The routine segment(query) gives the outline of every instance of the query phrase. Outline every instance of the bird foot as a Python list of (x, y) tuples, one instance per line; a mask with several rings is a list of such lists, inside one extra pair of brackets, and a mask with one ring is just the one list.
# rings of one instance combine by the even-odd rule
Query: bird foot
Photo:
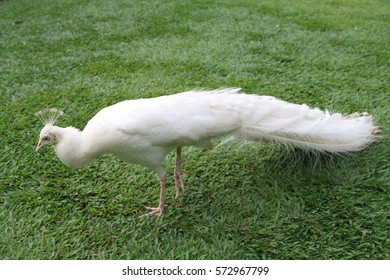
[(174, 176), (176, 191), (175, 199), (176, 197), (176, 199), (180, 196), (181, 190), (182, 188), (184, 191), (185, 187), (184, 181), (181, 175), (189, 173), (187, 171), (182, 169), (178, 166), (176, 166), (174, 172)]
[(140, 216), (138, 217), (141, 218), (152, 216), (160, 216), (163, 212), (166, 205), (162, 205), (164, 206), (160, 206), (156, 208), (150, 207), (146, 207), (146, 206), (144, 207), (148, 210), (152, 210), (150, 212)]

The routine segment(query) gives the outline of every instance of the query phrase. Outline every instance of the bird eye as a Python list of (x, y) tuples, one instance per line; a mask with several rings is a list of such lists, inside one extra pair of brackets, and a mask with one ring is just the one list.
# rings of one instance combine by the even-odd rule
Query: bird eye
[(45, 136), (41, 139), (44, 141), (48, 141), (51, 139), (47, 136)]

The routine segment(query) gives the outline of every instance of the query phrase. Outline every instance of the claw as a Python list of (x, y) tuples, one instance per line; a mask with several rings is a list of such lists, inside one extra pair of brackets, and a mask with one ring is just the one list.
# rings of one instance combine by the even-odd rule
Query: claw
[(164, 206), (155, 208), (151, 207), (147, 207), (145, 206), (146, 209), (151, 210), (150, 212), (140, 216), (138, 217), (141, 218), (152, 216), (159, 216), (163, 213), (164, 209)]
[(165, 186), (166, 182), (165, 178), (164, 178), (160, 180), (160, 200), (157, 208), (147, 207), (145, 206), (146, 209), (151, 210), (150, 212), (140, 216), (138, 217), (141, 218), (152, 216), (159, 216), (163, 213), (164, 209), (167, 206), (164, 204), (165, 192)]

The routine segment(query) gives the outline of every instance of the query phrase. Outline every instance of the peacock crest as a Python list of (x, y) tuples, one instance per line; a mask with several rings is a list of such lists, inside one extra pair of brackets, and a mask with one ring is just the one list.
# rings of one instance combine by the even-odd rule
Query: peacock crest
[(34, 114), (43, 122), (44, 125), (54, 125), (54, 124), (61, 115), (63, 115), (63, 111), (60, 110), (56, 108), (46, 108)]

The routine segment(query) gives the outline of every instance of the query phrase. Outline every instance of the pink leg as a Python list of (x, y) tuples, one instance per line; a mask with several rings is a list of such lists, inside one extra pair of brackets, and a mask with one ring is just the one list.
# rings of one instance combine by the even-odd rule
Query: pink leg
[(176, 191), (176, 197), (175, 195), (176, 200), (180, 195), (181, 191), (181, 189), (184, 189), (184, 182), (182, 176), (182, 174), (186, 173), (186, 171), (181, 169), (181, 162), (182, 164), (181, 155), (182, 147), (177, 147), (176, 156), (175, 166), (174, 171), (174, 175)]
[(166, 179), (162, 180), (160, 180), (160, 197), (159, 204), (157, 208), (147, 207), (145, 207), (146, 209), (151, 210), (150, 212), (139, 217), (142, 218), (155, 215), (158, 216), (159, 216), (163, 213), (165, 206), (164, 202), (165, 196), (166, 183)]

